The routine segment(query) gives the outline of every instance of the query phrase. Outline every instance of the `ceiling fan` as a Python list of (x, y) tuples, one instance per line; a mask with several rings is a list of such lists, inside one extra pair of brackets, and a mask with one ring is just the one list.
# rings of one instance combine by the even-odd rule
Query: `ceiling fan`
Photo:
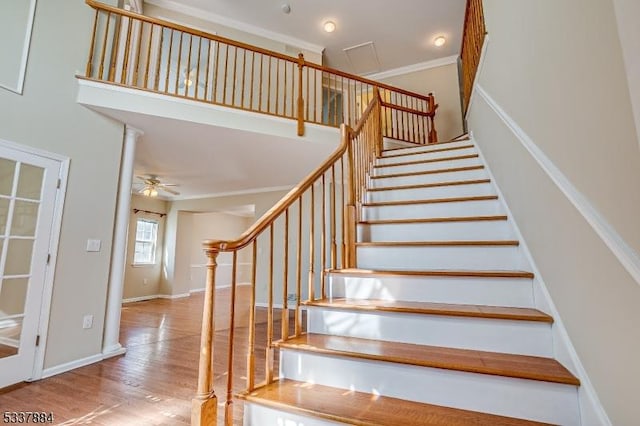
[(180, 193), (170, 188), (178, 186), (177, 184), (172, 184), (162, 183), (159, 179), (157, 175), (150, 174), (145, 177), (143, 176), (137, 176), (135, 177), (143, 182), (138, 183), (144, 185), (141, 189), (137, 191), (140, 194), (150, 197), (155, 197), (159, 195), (159, 191), (163, 191), (173, 195), (179, 195)]
[[(180, 83), (178, 87), (181, 89), (186, 87), (189, 88), (197, 81), (197, 67), (192, 67), (187, 74), (187, 69), (186, 67), (181, 71), (182, 77)], [(202, 81), (199, 81), (197, 85), (202, 88), (206, 87)]]

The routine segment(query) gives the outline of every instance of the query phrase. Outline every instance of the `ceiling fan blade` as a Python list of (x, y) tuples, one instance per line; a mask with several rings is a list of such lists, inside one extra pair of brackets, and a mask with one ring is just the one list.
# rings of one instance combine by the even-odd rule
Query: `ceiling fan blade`
[(180, 195), (180, 193), (171, 189), (164, 187), (159, 187), (160, 190), (167, 192), (174, 195)]

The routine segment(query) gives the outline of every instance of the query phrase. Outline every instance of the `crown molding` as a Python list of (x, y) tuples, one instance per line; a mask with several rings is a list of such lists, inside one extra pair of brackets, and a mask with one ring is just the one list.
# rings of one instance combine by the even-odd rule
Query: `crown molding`
[(458, 55), (453, 55), (451, 56), (445, 57), (401, 67), (381, 72), (367, 75), (365, 77), (369, 79), (378, 80), (384, 79), (396, 76), (443, 66), (457, 63)]
[(226, 17), (198, 8), (184, 5), (171, 0), (145, 0), (145, 3), (158, 7), (177, 12), (222, 25), (262, 37), (297, 47), (321, 55), (325, 47), (280, 33), (272, 31), (243, 22)]

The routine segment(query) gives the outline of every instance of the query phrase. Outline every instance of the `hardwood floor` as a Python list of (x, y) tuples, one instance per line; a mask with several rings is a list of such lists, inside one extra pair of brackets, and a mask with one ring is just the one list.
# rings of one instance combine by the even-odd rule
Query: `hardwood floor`
[[(187, 425), (190, 421), (190, 405), (196, 389), (201, 317), (203, 294), (195, 294), (188, 298), (173, 300), (156, 300), (123, 305), (120, 342), (128, 349), (126, 355), (107, 360), (36, 382), (20, 384), (0, 390), (0, 405), (3, 411), (26, 411), (53, 412), (57, 425)], [(217, 296), (217, 316), (215, 358), (215, 388), (220, 406), (219, 413), (224, 412), (224, 402), (226, 397), (228, 322), (224, 317), (228, 311), (228, 292), (222, 289)], [(237, 393), (245, 389), (246, 372), (247, 322), (241, 319), (248, 313), (247, 288), (239, 287), (236, 312), (239, 317), (239, 325), (235, 327), (234, 366), (234, 388)], [(266, 329), (266, 310), (262, 309), (257, 313), (256, 340), (256, 384), (264, 380)], [(241, 424), (242, 401), (234, 398), (235, 424)]]

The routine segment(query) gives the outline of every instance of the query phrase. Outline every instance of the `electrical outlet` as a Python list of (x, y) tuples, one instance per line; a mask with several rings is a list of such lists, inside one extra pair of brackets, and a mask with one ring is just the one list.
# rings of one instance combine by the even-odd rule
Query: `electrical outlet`
[(89, 239), (87, 240), (86, 251), (89, 252), (99, 252), (101, 248), (101, 240), (97, 239)]
[(92, 328), (93, 324), (93, 315), (85, 315), (83, 318), (83, 329), (88, 329)]

